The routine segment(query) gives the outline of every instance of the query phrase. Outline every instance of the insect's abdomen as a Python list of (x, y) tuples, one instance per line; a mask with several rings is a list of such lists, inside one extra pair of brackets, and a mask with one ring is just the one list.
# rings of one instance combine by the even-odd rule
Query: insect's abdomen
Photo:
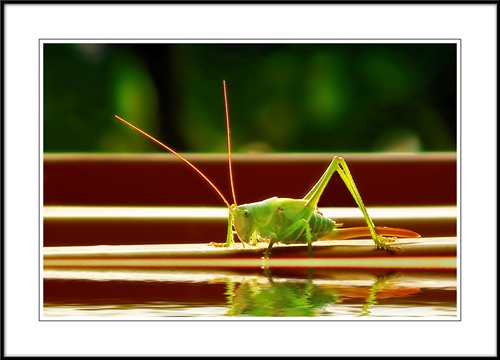
[(309, 222), (311, 233), (312, 241), (318, 240), (328, 234), (336, 228), (336, 224), (334, 220), (329, 219), (318, 213), (313, 213), (313, 214)]

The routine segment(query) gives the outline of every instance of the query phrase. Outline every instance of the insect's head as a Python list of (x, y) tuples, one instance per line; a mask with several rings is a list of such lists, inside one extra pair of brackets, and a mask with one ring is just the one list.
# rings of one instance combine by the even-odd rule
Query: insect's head
[(232, 213), (233, 215), (233, 224), (240, 241), (247, 243), (251, 241), (253, 233), (255, 232), (254, 226), (255, 222), (252, 213), (251, 204), (245, 204), (247, 205), (234, 206)]

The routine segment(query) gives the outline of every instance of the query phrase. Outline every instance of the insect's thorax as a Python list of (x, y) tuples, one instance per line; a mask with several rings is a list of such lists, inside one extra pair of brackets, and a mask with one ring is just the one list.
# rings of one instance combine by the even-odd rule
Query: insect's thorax
[(263, 238), (268, 238), (275, 232), (277, 224), (276, 221), (276, 214), (280, 212), (279, 210), (282, 199), (276, 197), (272, 197), (261, 201), (231, 207), (231, 212), (233, 216), (233, 222), (234, 228), (240, 240), (246, 243), (254, 243), (258, 241), (258, 237)]
[(247, 243), (255, 243), (258, 241), (292, 243), (298, 243), (307, 242), (306, 234), (306, 230), (303, 224), (303, 220), (307, 221), (311, 236), (311, 240), (315, 241), (326, 235), (336, 228), (335, 222), (330, 219), (325, 217), (320, 213), (311, 209), (307, 206), (307, 201), (299, 199), (278, 198), (274, 197), (262, 201), (238, 206), (233, 208), (233, 224), (236, 232), (241, 241)]

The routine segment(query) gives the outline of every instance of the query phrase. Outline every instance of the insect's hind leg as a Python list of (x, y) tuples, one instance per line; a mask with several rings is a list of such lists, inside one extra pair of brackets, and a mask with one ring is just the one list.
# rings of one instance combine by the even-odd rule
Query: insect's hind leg
[(376, 231), (373, 221), (369, 215), (363, 202), (347, 164), (342, 157), (337, 157), (338, 164), (337, 171), (347, 187), (354, 199), (359, 208), (362, 212), (373, 239), (378, 249), (389, 250), (393, 250), (395, 249), (386, 243), (393, 240), (393, 239), (381, 236)]

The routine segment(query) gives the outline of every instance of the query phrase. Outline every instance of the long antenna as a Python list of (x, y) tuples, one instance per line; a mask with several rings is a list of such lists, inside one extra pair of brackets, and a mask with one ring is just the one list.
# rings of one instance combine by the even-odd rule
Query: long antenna
[(208, 182), (221, 198), (229, 209), (231, 208), (229, 203), (219, 190), (201, 171), (185, 158), (181, 155), (169, 147), (158, 140), (137, 127), (128, 122), (117, 115), (115, 115), (116, 118), (128, 126), (142, 134), (150, 139), (176, 156), (187, 164), (191, 167)]
[(223, 81), (223, 89), (224, 95), (225, 113), (226, 123), (227, 145), (228, 159), (230, 180), (232, 193), (234, 205), (238, 206), (237, 205), (235, 193), (234, 183), (233, 179), (232, 166), (231, 154), (232, 154), (231, 148), (230, 133), (230, 126), (227, 95), (226, 83), (224, 79)]

